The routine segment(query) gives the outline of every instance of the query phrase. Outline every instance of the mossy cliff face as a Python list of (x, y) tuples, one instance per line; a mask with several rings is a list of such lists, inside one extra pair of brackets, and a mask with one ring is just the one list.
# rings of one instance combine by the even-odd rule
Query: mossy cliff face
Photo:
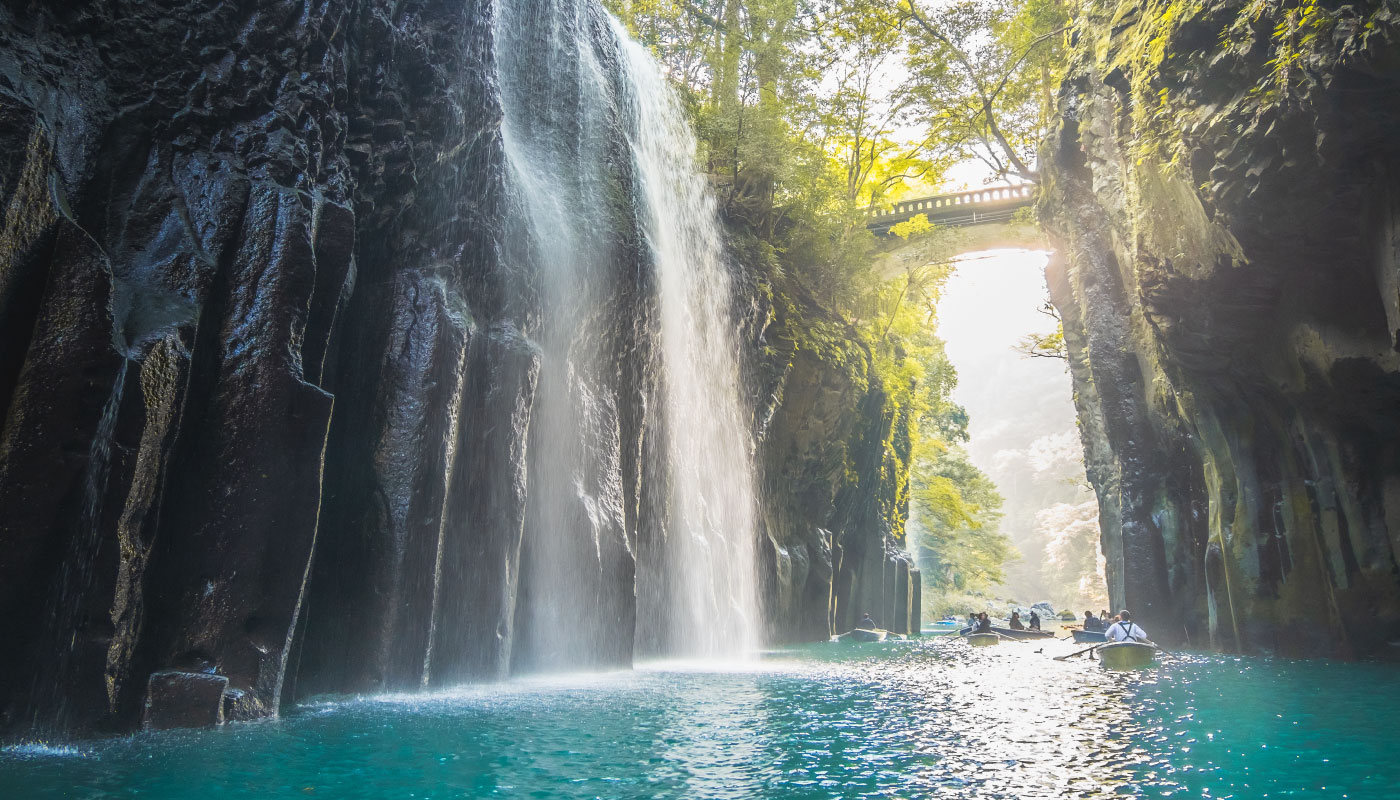
[(1382, 654), (1400, 631), (1400, 195), (1400, 35), (1395, 8), (1385, 4), (1153, 2), (1101, 6), (1088, 14), (1075, 34), (1075, 57), (1061, 93), (1057, 128), (1042, 151), (1044, 180), (1039, 212), (1053, 235), (1056, 258), (1048, 272), (1053, 300), (1063, 314), (1089, 477), (1098, 494), (1113, 604), (1130, 608), (1158, 641), (1300, 655)]
[(761, 563), (760, 574), (770, 639), (777, 641), (811, 641), (854, 628), (863, 613), (869, 612), (879, 625), (900, 634), (919, 631), (920, 574), (906, 548), (904, 524), (908, 514), (910, 440), (908, 411), (897, 403), (876, 371), (874, 356), (858, 331), (832, 314), (759, 258), (740, 258), (752, 265), (748, 337), (754, 345), (751, 372), (756, 393), (756, 439), (759, 447)]

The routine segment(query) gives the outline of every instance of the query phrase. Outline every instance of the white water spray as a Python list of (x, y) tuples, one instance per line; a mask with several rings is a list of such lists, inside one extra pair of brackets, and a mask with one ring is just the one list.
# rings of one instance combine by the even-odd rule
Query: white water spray
[(664, 373), (664, 415), (668, 431), (667, 454), (672, 483), (667, 541), (672, 638), (686, 654), (712, 656), (739, 654), (758, 645), (755, 546), (755, 476), (733, 316), (731, 289), (715, 205), (694, 163), (696, 144), (672, 90), (664, 81), (655, 61), (614, 22), (637, 98), (637, 125), (632, 145), (636, 157), (645, 211), (643, 227), (656, 264), (661, 319), (660, 346)]
[[(645, 656), (733, 656), (757, 645), (754, 470), (729, 282), (715, 209), (694, 163), (695, 140), (655, 61), (591, 0), (505, 0), (495, 22), (502, 104), (510, 258), (533, 266), (534, 288), (515, 300), (539, 315), (529, 334), (539, 343), (543, 361), (531, 418), (529, 495), (518, 619), (517, 667), (527, 670), (579, 668), (631, 659), (633, 629), (665, 632), (636, 644)], [(627, 460), (636, 458), (647, 493), (665, 489), (629, 526)], [(628, 453), (625, 438), (629, 409), (640, 407), (645, 415), (643, 453)], [(629, 335), (647, 339), (640, 346), (627, 345)], [(638, 539), (652, 550), (639, 557)]]

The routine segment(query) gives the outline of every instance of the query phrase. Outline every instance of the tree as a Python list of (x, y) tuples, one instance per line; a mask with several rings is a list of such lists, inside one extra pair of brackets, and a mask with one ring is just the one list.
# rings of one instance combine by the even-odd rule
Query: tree
[[(868, 213), (921, 183), (936, 183), (947, 166), (972, 154), (978, 141), (991, 145), (988, 157), (1011, 165), (1006, 174), (1028, 173), (1022, 152), (1031, 133), (1022, 118), (1025, 74), (1042, 51), (1041, 42), (1021, 43), (1016, 6), (966, 6), (952, 15), (927, 16), (909, 0), (610, 0), (613, 11), (663, 60), (682, 93), (699, 139), (699, 154), (737, 247), (765, 262), (775, 293), (811, 298), (841, 319), (872, 354), (872, 371), (883, 392), (887, 412), (910, 424), (899, 427), (908, 445), (907, 462), (896, 458), (886, 476), (909, 496), (921, 564), (931, 565), (929, 591), (980, 591), (998, 582), (1012, 547), (998, 529), (1001, 499), (990, 479), (969, 462), (959, 443), (967, 441), (967, 412), (950, 399), (957, 377), (937, 334), (936, 304), (950, 272), (941, 231), (921, 217), (895, 227), (906, 258), (897, 268), (872, 269), (880, 245), (866, 227)], [(938, 38), (944, 24), (959, 33)]]
[(1041, 307), (1040, 312), (1054, 319), (1056, 323), (1055, 331), (1048, 333), (1030, 333), (1022, 337), (1014, 348), (1024, 356), (1031, 358), (1055, 358), (1068, 362), (1069, 356), (1064, 337), (1063, 323), (1058, 311), (1051, 303), (1047, 302)]
[(915, 485), (912, 493), (919, 530), (917, 538), (918, 561), (924, 570), (925, 584), (931, 594), (974, 593), (988, 590), (1003, 580), (1005, 563), (1014, 555), (1009, 541), (998, 529), (1002, 499), (990, 479), (967, 460), (966, 454), (959, 446), (944, 446), (929, 451), (915, 470)]
[(1071, 6), (1056, 0), (964, 0), (928, 10), (917, 0), (893, 0), (895, 10), (913, 31), (910, 42), (910, 92), (914, 95), (930, 130), (939, 130), (962, 155), (982, 161), (999, 177), (1012, 176), (1032, 182), (1037, 178), (1033, 165), (1034, 149), (1048, 129), (1052, 99), (1051, 92), (1059, 77), (1058, 65), (1064, 62), (1064, 35), (1069, 26)]

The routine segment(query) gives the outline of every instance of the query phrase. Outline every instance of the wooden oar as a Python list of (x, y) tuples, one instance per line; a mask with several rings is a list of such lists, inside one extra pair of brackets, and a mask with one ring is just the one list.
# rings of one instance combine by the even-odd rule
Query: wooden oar
[(1103, 642), (1084, 649), (1067, 655), (1055, 657), (1053, 660), (1064, 661), (1072, 657), (1095, 650), (1108, 642)]
[(1023, 642), (1027, 640), (1017, 639), (1014, 637), (1007, 636), (995, 631), (990, 632), (1002, 638), (1015, 642)]

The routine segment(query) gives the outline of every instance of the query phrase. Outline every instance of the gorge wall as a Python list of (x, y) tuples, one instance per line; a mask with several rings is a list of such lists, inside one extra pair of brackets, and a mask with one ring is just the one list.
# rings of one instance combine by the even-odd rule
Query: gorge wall
[[(677, 167), (637, 143), (656, 108), (630, 49), (597, 4), (567, 0), (267, 0), (0, 5), (0, 570), (0, 729), (23, 737), (274, 715), (282, 703), (317, 693), (414, 689), (538, 670), (627, 665), (634, 657), (690, 651), (686, 627), (697, 615), (714, 626), (758, 616), (758, 634), (773, 640), (820, 639), (869, 610), (894, 631), (917, 629), (918, 575), (900, 551), (908, 446), (859, 345), (813, 346), (821, 308), (771, 281), (760, 259), (725, 260), (735, 294), (696, 354), (743, 348), (743, 373), (721, 388), (744, 414), (739, 467), (687, 499), (682, 482), (702, 456), (684, 449), (708, 428), (680, 431), (679, 357), (667, 354), (668, 257), (656, 226), (666, 205), (647, 193), (649, 172)], [(714, 584), (736, 578), (728, 555), (750, 548), (759, 564), (751, 598)], [(718, 502), (715, 493), (749, 481), (757, 497)], [(686, 251), (710, 234), (692, 227), (679, 232)], [(715, 287), (690, 283), (679, 290), (714, 300)]]
[(1048, 273), (1053, 300), (1063, 315), (1089, 476), (1097, 492), (1113, 607), (1129, 607), (1158, 641), (1297, 655), (1385, 655), (1400, 632), (1400, 197), (1400, 17), (1388, 3), (1204, 2), (1094, 5), (1075, 31), (1074, 59), (1060, 95), (1058, 127), (1041, 152), (1044, 180), (1039, 209), (1058, 251)]

